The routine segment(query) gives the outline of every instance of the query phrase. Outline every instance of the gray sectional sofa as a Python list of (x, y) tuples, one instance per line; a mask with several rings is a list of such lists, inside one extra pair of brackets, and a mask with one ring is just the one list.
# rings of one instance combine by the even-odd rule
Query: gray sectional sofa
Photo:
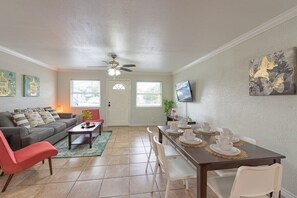
[(77, 124), (78, 120), (76, 116), (70, 113), (63, 113), (58, 115), (62, 118), (53, 122), (32, 128), (18, 127), (15, 124), (12, 119), (12, 113), (8, 112), (0, 112), (0, 129), (3, 133), (11, 146), (12, 150), (17, 150), (24, 147), (36, 142), (43, 141), (47, 141), (53, 144), (59, 141), (68, 135), (66, 132)]

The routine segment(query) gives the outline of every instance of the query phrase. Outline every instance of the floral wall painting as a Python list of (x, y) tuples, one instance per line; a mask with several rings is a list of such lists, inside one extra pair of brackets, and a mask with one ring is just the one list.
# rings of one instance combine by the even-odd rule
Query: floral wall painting
[(0, 70), (0, 96), (3, 97), (9, 97), (16, 96), (16, 73), (10, 71)]
[(37, 77), (28, 75), (24, 75), (24, 96), (27, 97), (36, 97), (40, 95), (40, 79)]
[(280, 95), (291, 95), (296, 94), (296, 76), (295, 72), (296, 68), (296, 48), (291, 48), (285, 51), (282, 50), (268, 55), (263, 57), (254, 59), (250, 61), (249, 68), (249, 94), (252, 96), (257, 96)]

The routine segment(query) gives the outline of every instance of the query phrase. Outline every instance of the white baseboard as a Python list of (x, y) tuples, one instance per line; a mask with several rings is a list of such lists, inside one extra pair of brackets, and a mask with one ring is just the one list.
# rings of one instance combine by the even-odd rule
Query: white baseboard
[(297, 198), (297, 196), (295, 195), (283, 188), (281, 188), (281, 195), (286, 198)]

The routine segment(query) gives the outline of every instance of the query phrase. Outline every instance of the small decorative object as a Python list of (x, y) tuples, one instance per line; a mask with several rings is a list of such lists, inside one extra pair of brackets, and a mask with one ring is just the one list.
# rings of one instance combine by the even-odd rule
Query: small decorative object
[(24, 75), (24, 96), (27, 97), (36, 97), (40, 95), (40, 79), (37, 77), (28, 75)]
[(8, 97), (15, 96), (16, 94), (16, 73), (10, 71), (0, 70), (0, 96), (4, 96)]
[(92, 119), (92, 112), (87, 110), (82, 112), (82, 116), (87, 120), (88, 120)]
[(254, 59), (250, 61), (249, 76), (249, 94), (252, 96), (282, 95), (291, 95), (296, 94), (295, 70), (296, 64), (296, 48), (291, 48), (286, 51), (282, 50), (265, 56), (263, 57)]

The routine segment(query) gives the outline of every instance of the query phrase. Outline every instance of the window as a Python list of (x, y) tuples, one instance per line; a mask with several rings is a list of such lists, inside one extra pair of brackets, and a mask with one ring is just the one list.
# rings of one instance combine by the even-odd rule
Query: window
[(71, 107), (100, 107), (100, 81), (96, 80), (71, 80), (70, 85), (70, 99)]
[(161, 101), (162, 96), (162, 92), (161, 83), (159, 82), (137, 82), (136, 89), (136, 106), (139, 107), (160, 107), (162, 103)]
[(125, 86), (122, 84), (116, 84), (113, 86), (113, 90), (125, 90)]

